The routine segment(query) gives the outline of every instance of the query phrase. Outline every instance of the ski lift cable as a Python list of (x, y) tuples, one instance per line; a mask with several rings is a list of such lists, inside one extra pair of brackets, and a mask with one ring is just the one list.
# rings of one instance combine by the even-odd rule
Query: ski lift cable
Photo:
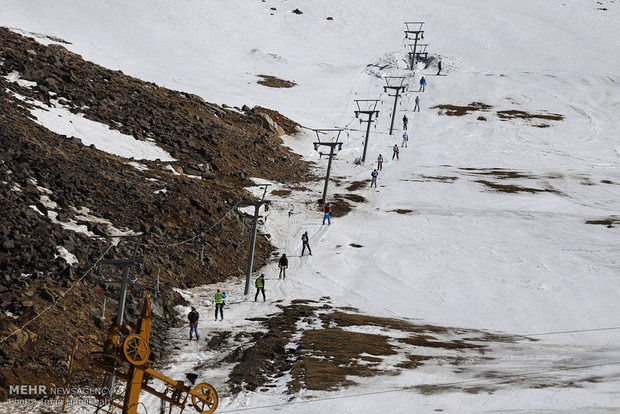
[(85, 277), (89, 275), (97, 265), (114, 245), (112, 242), (105, 251), (99, 257), (91, 267), (75, 282), (67, 289), (58, 296), (56, 298), (53, 303), (48, 306), (39, 313), (33, 318), (11, 333), (0, 340), (0, 344), (4, 342), (11, 337), (17, 333), (24, 330), (25, 328), (36, 320), (42, 315), (51, 309), (57, 306), (59, 301), (63, 298), (82, 281)]

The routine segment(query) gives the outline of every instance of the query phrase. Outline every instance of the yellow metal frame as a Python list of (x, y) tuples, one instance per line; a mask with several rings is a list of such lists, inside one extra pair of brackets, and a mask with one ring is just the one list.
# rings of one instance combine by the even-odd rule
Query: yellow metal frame
[[(92, 343), (101, 347), (104, 352), (94, 352), (90, 354), (91, 359), (96, 366), (106, 373), (127, 382), (127, 386), (122, 404), (112, 400), (111, 396), (95, 395), (98, 399), (122, 409), (122, 414), (137, 414), (140, 392), (145, 391), (169, 403), (171, 412), (174, 407), (180, 408), (180, 413), (184, 410), (190, 395), (195, 409), (202, 414), (211, 414), (217, 409), (219, 398), (214, 387), (206, 383), (201, 383), (192, 388), (181, 381), (174, 380), (150, 368), (148, 361), (150, 354), (149, 344), (152, 321), (151, 305), (152, 301), (149, 294), (145, 292), (143, 297), (141, 313), (136, 333), (127, 336), (121, 345), (118, 341), (122, 328), (114, 324), (110, 327), (103, 346), (82, 336), (78, 336), (74, 341), (66, 384), (69, 390), (73, 366), (73, 362), (78, 343), (82, 340)], [(147, 384), (152, 378), (157, 379), (165, 383), (167, 388), (165, 392), (158, 391)], [(65, 394), (63, 406), (64, 412), (69, 394)], [(124, 365), (128, 366), (126, 371), (121, 370)]]

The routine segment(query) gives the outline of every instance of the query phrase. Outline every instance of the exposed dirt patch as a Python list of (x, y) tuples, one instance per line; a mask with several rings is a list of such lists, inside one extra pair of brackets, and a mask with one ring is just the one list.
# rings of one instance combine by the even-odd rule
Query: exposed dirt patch
[[(513, 342), (520, 338), (496, 335), (480, 331), (413, 323), (403, 320), (370, 316), (357, 313), (351, 308), (335, 310), (329, 303), (329, 297), (320, 299), (324, 303), (321, 307), (318, 302), (301, 300), (282, 308), (282, 312), (263, 322), (269, 331), (261, 335), (256, 344), (244, 350), (237, 346), (226, 356), (226, 361), (239, 361), (230, 376), (229, 383), (234, 393), (244, 389), (268, 388), (272, 386), (271, 382), (288, 372), (291, 376), (288, 386), (288, 393), (295, 393), (305, 389), (312, 390), (335, 390), (356, 384), (356, 378), (380, 375), (397, 375), (406, 369), (414, 369), (434, 361), (441, 365), (448, 364), (459, 372), (465, 372), (468, 366), (490, 361), (491, 357), (483, 355), (493, 342)], [(435, 385), (434, 388), (420, 388), (421, 392), (440, 392), (444, 389)]]
[(291, 81), (283, 80), (271, 75), (266, 75), (262, 74), (257, 76), (263, 79), (256, 82), (259, 84), (268, 87), (277, 88), (291, 88), (297, 85), (295, 82)]
[(468, 114), (472, 112), (483, 111), (487, 111), (492, 108), (492, 106), (479, 102), (473, 102), (467, 105), (460, 105), (444, 104), (433, 106), (432, 105), (431, 109), (439, 109), (439, 115), (456, 116), (463, 116)]
[(525, 119), (529, 120), (536, 119), (542, 119), (547, 120), (560, 121), (564, 119), (564, 116), (560, 114), (548, 113), (541, 113), (535, 114), (524, 111), (516, 110), (501, 110), (496, 112), (499, 118), (504, 120), (513, 119)]
[(401, 181), (427, 182), (435, 182), (452, 183), (458, 180), (458, 177), (446, 176), (434, 176), (422, 175), (418, 175), (411, 179), (402, 179)]
[(275, 190), (270, 192), (271, 195), (282, 197), (285, 197), (291, 194), (292, 192), (292, 190), (286, 189), (278, 189), (280, 190)]
[(535, 126), (533, 127), (542, 128), (548, 128), (551, 126), (548, 124), (536, 124), (532, 126)]
[(487, 118), (483, 116), (479, 116), (478, 115), (477, 120), (482, 121), (486, 121), (487, 119)]
[(353, 243), (351, 243), (350, 246), (356, 248), (361, 248), (364, 246), (359, 244)]
[(520, 178), (533, 179), (538, 178), (528, 173), (498, 168), (493, 168), (483, 169), (463, 167), (459, 170), (469, 171), (471, 174), (480, 175), (488, 175), (498, 179), (515, 179)]
[(511, 184), (501, 184), (492, 182), (485, 180), (476, 180), (476, 182), (483, 184), (488, 187), (495, 191), (499, 192), (510, 193), (543, 193), (545, 192), (558, 194), (558, 191), (551, 189), (542, 189), (529, 187), (525, 187), (517, 185)]
[(359, 203), (366, 202), (366, 201), (365, 197), (355, 194), (344, 194), (343, 197), (348, 200)]
[(407, 209), (396, 209), (394, 210), (388, 210), (391, 212), (395, 212), (399, 214), (408, 214), (413, 212), (413, 210)]
[(584, 222), (587, 224), (598, 225), (604, 225), (608, 227), (609, 228), (614, 228), (616, 224), (620, 224), (620, 216), (617, 216), (613, 215), (605, 219), (594, 220), (590, 220)]
[(349, 191), (354, 191), (365, 188), (368, 184), (368, 181), (353, 181), (346, 189)]
[(600, 183), (605, 184), (617, 184), (613, 182), (613, 181), (605, 179), (604, 179), (600, 181)]
[(334, 207), (331, 213), (332, 217), (342, 217), (349, 213), (349, 212), (353, 210), (353, 205), (347, 201), (346, 195), (340, 194), (336, 194), (332, 203)]

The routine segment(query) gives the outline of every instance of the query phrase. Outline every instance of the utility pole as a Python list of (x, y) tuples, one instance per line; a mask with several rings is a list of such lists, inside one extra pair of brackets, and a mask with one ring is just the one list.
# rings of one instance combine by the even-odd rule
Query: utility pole
[[(385, 77), (386, 85), (384, 88), (384, 92), (387, 92), (389, 96), (394, 96), (394, 104), (390, 126), (389, 135), (392, 135), (393, 131), (393, 127), (396, 111), (398, 99), (401, 93), (405, 91), (406, 86), (402, 86), (406, 77)], [(388, 91), (393, 91), (394, 95), (390, 95)]]
[[(411, 63), (421, 59), (423, 60), (427, 60), (428, 56), (427, 50), (428, 44), (409, 44), (410, 50), (409, 55), (410, 69), (415, 71), (415, 64)], [(417, 45), (417, 51), (415, 50)]]
[(248, 260), (248, 264), (246, 272), (246, 282), (244, 291), (244, 295), (248, 295), (250, 287), (250, 282), (253, 264), (253, 260), (254, 254), (256, 237), (258, 220), (259, 214), (259, 210), (262, 205), (265, 205), (265, 210), (268, 211), (268, 207), (271, 202), (270, 200), (264, 200), (267, 190), (267, 189), (270, 184), (264, 184), (264, 192), (261, 201), (253, 202), (255, 201), (240, 201), (238, 205), (241, 206), (254, 206), (255, 210), (254, 213), (253, 224), (253, 228), (251, 236), (250, 248)]
[[(342, 149), (343, 143), (338, 141), (340, 135), (343, 129), (337, 128), (332, 129), (316, 129), (314, 130), (317, 136), (318, 141), (313, 143), (315, 151), (318, 151), (321, 146), (326, 146), (330, 148), (328, 165), (322, 197), (319, 201), (320, 204), (325, 204), (330, 173), (331, 168), (332, 160), (335, 154), (336, 146), (338, 151)], [(321, 141), (320, 136), (321, 133), (325, 134), (338, 132), (337, 133), (335, 140), (330, 142)], [(320, 153), (321, 156), (325, 154)]]
[[(136, 257), (142, 239), (143, 233), (135, 236), (113, 236), (113, 238), (126, 238), (137, 237), (136, 244), (134, 251), (133, 257), (132, 259), (118, 260), (103, 260), (100, 262), (104, 265), (113, 265), (122, 268), (122, 275), (121, 288), (117, 313), (115, 324), (118, 330), (122, 326), (124, 317), (125, 306), (129, 277), (129, 271), (132, 265), (137, 264), (143, 264), (145, 259)], [(106, 383), (108, 388), (109, 395), (111, 398), (114, 385), (114, 375), (108, 375)]]
[(405, 34), (405, 39), (414, 39), (413, 50), (409, 54), (409, 61), (410, 65), (409, 69), (414, 71), (415, 67), (415, 63), (418, 41), (424, 39), (424, 32), (422, 29), (424, 22), (405, 22), (406, 27)]
[(378, 116), (379, 112), (376, 108), (379, 100), (355, 100), (357, 105), (358, 109), (355, 113), (355, 117), (359, 119), (359, 115), (367, 115), (368, 118), (365, 120), (360, 119), (360, 123), (366, 122), (367, 124), (366, 135), (364, 143), (364, 148), (362, 157), (361, 161), (365, 162), (370, 131), (371, 124), (375, 121)]

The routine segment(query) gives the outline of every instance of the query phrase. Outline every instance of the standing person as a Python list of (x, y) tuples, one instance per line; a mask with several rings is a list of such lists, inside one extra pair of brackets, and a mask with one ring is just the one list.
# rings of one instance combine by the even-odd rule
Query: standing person
[(419, 92), (424, 92), (425, 90), (426, 83), (426, 79), (422, 76), (419, 82), (420, 83), (420, 87)]
[(309, 255), (312, 255), (310, 246), (309, 245), (309, 240), (307, 230), (302, 236), (301, 238), (303, 246), (301, 255), (302, 257), (304, 253), (306, 248), (308, 249), (309, 253)]
[(437, 75), (439, 76), (441, 72), (442, 68), (442, 63), (440, 59), (438, 62), (438, 70)]
[(419, 96), (416, 96), (415, 101), (415, 105), (413, 110), (415, 113), (416, 109), (419, 113), (420, 112), (419, 101)]
[(408, 147), (408, 136), (407, 132), (404, 132), (402, 137), (403, 139), (403, 141), (401, 147), (402, 148)]
[(331, 217), (332, 205), (328, 202), (327, 202), (324, 207), (324, 215), (322, 224), (323, 224), (324, 226), (326, 218), (328, 221), (328, 225), (332, 224), (331, 223)]
[(264, 301), (266, 300), (264, 288), (264, 274), (261, 273), (259, 277), (255, 280), (255, 285), (257, 289), (254, 302), (255, 301), (256, 301), (258, 297), (259, 292), (262, 292), (263, 299)]
[(407, 130), (408, 120), (407, 115), (406, 117), (406, 113), (403, 117), (402, 122), (403, 120), (403, 130)]
[(221, 320), (223, 320), (223, 308), (225, 304), (224, 300), (226, 296), (225, 292), (224, 292), (219, 289), (218, 289), (215, 295), (215, 300), (214, 298), (215, 306), (215, 319), (217, 322), (218, 309), (219, 311)]
[(197, 311), (195, 306), (192, 306), (190, 311), (188, 315), (189, 324), (190, 328), (189, 336), (189, 340), (193, 340), (193, 333), (195, 333), (197, 342), (200, 338), (199, 333), (197, 328), (198, 326), (199, 314)]
[(288, 266), (288, 260), (286, 256), (287, 255), (283, 253), (279, 261), (278, 266), (280, 270), (279, 277), (279, 279), (284, 278), (285, 280), (285, 276), (286, 270)]
[(375, 168), (371, 174), (371, 183), (370, 187), (372, 188), (374, 184), (375, 189), (377, 186), (377, 178), (379, 174), (377, 170)]
[(398, 159), (399, 161), (399, 148), (396, 143), (393, 148), (393, 155), (392, 159), (393, 161), (396, 156), (397, 161)]
[(377, 170), (381, 171), (382, 169), (383, 159), (382, 154), (380, 154), (377, 160)]

